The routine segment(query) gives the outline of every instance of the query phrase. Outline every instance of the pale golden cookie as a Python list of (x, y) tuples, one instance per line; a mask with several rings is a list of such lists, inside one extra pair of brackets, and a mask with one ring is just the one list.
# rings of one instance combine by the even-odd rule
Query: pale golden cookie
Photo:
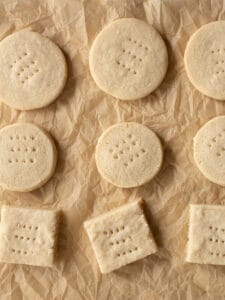
[(99, 172), (107, 181), (119, 187), (129, 188), (142, 185), (151, 180), (159, 171), (162, 163), (163, 155), (162, 147), (159, 139), (154, 132), (145, 126), (134, 122), (123, 122), (110, 127), (100, 136), (96, 149), (96, 162)]
[(30, 110), (40, 108), (46, 106), (52, 102), (58, 97), (65, 85), (67, 76), (67, 68), (65, 58), (58, 46), (48, 39), (37, 33), (24, 30), (10, 35), (0, 42), (0, 100), (10, 106), (20, 110)]
[(225, 31), (225, 21), (218, 21), (207, 24), (203, 26), (192, 35), (186, 47), (184, 59), (186, 71), (189, 78), (193, 85), (202, 93), (210, 97), (220, 100), (225, 100), (225, 91), (224, 87), (225, 75), (225, 41), (224, 37)]
[(211, 181), (220, 185), (225, 186), (225, 168), (224, 170), (225, 162), (225, 116), (220, 116), (212, 119), (202, 126), (197, 133), (194, 138), (193, 151), (194, 149), (194, 158), (197, 166), (204, 176)]
[(99, 88), (109, 94), (122, 100), (133, 100), (144, 97), (156, 89), (162, 81), (166, 72), (168, 64), (168, 56), (166, 47), (164, 41), (154, 27), (140, 20), (133, 18), (124, 18), (113, 22), (107, 26), (99, 33), (94, 41), (90, 51), (90, 69), (92, 76)]
[(135, 201), (135, 202), (122, 206), (98, 217), (85, 222), (85, 227), (92, 245), (102, 273), (107, 273), (119, 268), (122, 266), (143, 258), (157, 251), (157, 247), (154, 240), (150, 229), (144, 215), (141, 201)]
[(38, 127), (30, 123), (17, 123), (5, 127), (0, 130), (0, 185), (4, 188), (8, 190), (25, 192), (33, 190), (41, 186), (48, 181), (53, 174), (55, 169), (57, 158), (57, 151), (53, 139), (48, 134)]
[(58, 222), (59, 216), (57, 211), (51, 210), (45, 210), (22, 208), (18, 208), (6, 206), (3, 206), (1, 212), (0, 235), (0, 261), (7, 263), (24, 264), (40, 266), (53, 266), (56, 251), (57, 233)]
[(186, 261), (194, 263), (208, 264), (225, 265), (225, 206), (217, 205), (194, 205), (190, 205), (189, 235)]

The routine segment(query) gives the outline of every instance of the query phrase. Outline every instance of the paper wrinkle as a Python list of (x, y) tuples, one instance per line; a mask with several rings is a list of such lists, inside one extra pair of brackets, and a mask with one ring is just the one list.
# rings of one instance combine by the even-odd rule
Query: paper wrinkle
[[(63, 210), (63, 218), (60, 228), (59, 253), (56, 264), (53, 269), (47, 268), (0, 264), (0, 275), (1, 279), (0, 298), (18, 300), (54, 299), (99, 300), (111, 299), (115, 300), (184, 299), (223, 299), (225, 286), (225, 271), (223, 267), (185, 263), (188, 223), (188, 203), (225, 204), (225, 189), (210, 182), (201, 175), (194, 163), (192, 152), (192, 140), (199, 127), (214, 116), (224, 114), (224, 104), (200, 94), (190, 83), (185, 72), (183, 58), (186, 44), (190, 36), (203, 24), (225, 18), (225, 10), (223, 0), (57, 0), (13, 1), (5, 0), (0, 3), (0, 40), (11, 33), (23, 29), (34, 30), (48, 37), (58, 44), (66, 55), (69, 71), (69, 77), (64, 91), (55, 102), (46, 108), (28, 112), (19, 112), (0, 103), (0, 127), (19, 121), (32, 122), (43, 127), (50, 132), (56, 141), (59, 157), (55, 175), (45, 186), (31, 193), (14, 193), (0, 189), (1, 204), (42, 208), (55, 208)], [(169, 67), (164, 81), (156, 91), (144, 99), (132, 102), (119, 101), (99, 90), (90, 75), (88, 64), (89, 49), (97, 33), (107, 24), (121, 17), (134, 17), (144, 20), (153, 25), (159, 30), (166, 42), (169, 54)], [(122, 121), (134, 121), (142, 123), (152, 129), (159, 135), (164, 147), (164, 162), (161, 170), (156, 178), (142, 187), (131, 189), (120, 189), (104, 181), (98, 173), (95, 162), (95, 148), (98, 138), (105, 129), (114, 124)], [(89, 241), (83, 226), (84, 221), (121, 205), (135, 200), (141, 196), (145, 201), (145, 212), (160, 250), (157, 253), (106, 275), (101, 275)]]

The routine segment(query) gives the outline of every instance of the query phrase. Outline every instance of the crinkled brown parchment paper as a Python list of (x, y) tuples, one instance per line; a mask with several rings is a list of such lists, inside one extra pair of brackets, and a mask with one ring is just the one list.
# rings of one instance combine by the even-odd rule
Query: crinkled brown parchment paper
[[(0, 190), (1, 204), (62, 209), (64, 214), (61, 229), (58, 261), (53, 269), (25, 266), (0, 264), (0, 299), (27, 300), (46, 299), (87, 300), (92, 299), (103, 300), (107, 299), (120, 300), (194, 299), (225, 299), (225, 267), (193, 264), (187, 264), (184, 260), (187, 237), (188, 203), (225, 204), (225, 189), (209, 182), (202, 176), (194, 165), (192, 153), (192, 139), (199, 127), (212, 117), (225, 113), (225, 103), (209, 99), (195, 90), (187, 78), (184, 68), (183, 57), (185, 46), (191, 34), (203, 24), (216, 20), (225, 19), (225, 6), (222, 0), (164, 0), (6, 0), (0, 0), (0, 39), (15, 31), (25, 28), (30, 28), (50, 38), (62, 48), (67, 58), (69, 69), (69, 77), (65, 90), (56, 102), (46, 108), (30, 112), (18, 112), (0, 103), (0, 127), (19, 121), (31, 121), (49, 130), (57, 142), (59, 153), (59, 161), (55, 176), (43, 188), (31, 193), (16, 193)], [(106, 24), (120, 17), (136, 17), (151, 23), (161, 32), (167, 43), (170, 60), (168, 73), (162, 85), (151, 95), (137, 102), (120, 102), (100, 91), (91, 78), (88, 66), (88, 55), (91, 44), (95, 36)], [(155, 180), (140, 188), (123, 190), (107, 183), (101, 178), (96, 169), (94, 155), (95, 145), (100, 134), (109, 126), (120, 121), (137, 121), (149, 126), (160, 136), (165, 148), (165, 160), (161, 171)], [(106, 275), (101, 275), (91, 247), (82, 225), (85, 220), (142, 196), (146, 203), (146, 212), (159, 246), (158, 253)]]

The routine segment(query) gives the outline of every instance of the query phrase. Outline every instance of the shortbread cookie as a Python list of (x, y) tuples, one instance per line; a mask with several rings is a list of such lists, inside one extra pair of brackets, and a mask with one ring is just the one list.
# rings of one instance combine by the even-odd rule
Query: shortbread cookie
[(194, 158), (197, 165), (202, 174), (211, 181), (220, 185), (225, 186), (224, 166), (225, 164), (225, 116), (220, 116), (212, 119), (202, 126), (194, 138)]
[(3, 206), (1, 214), (0, 233), (0, 261), (7, 263), (24, 264), (40, 266), (52, 266), (54, 262), (57, 237), (58, 212), (51, 210), (42, 210), (10, 207), (8, 206)]
[(143, 258), (157, 251), (157, 247), (155, 243), (151, 232), (144, 215), (141, 201), (136, 201), (113, 210), (98, 217), (85, 222), (85, 227), (87, 232), (97, 259), (100, 268), (102, 273), (107, 273), (119, 268), (122, 266)]
[(190, 205), (189, 237), (188, 245), (187, 250), (187, 256), (186, 260), (189, 262), (206, 264), (210, 264), (225, 265), (225, 206), (217, 205)]
[(46, 106), (55, 100), (61, 92), (65, 84), (67, 76), (67, 68), (64, 56), (61, 50), (53, 42), (37, 33), (24, 30), (10, 35), (0, 42), (0, 100), (12, 107), (21, 110), (30, 110), (40, 108)]
[(151, 180), (159, 171), (162, 163), (163, 155), (162, 147), (159, 139), (154, 132), (145, 126), (138, 123), (130, 122), (123, 122), (115, 125), (107, 129), (100, 137), (96, 148), (96, 163), (100, 174), (109, 182), (119, 187), (129, 188), (142, 185)]
[(186, 71), (189, 78), (193, 85), (202, 93), (210, 97), (220, 100), (225, 100), (225, 91), (224, 87), (225, 75), (225, 41), (224, 37), (225, 27), (225, 21), (219, 21), (210, 23), (203, 26), (191, 37), (186, 47), (184, 59)]
[(132, 18), (125, 18), (116, 21), (105, 27), (97, 36), (92, 45), (90, 53), (90, 69), (92, 76), (99, 88), (109, 94), (122, 100), (133, 100), (144, 97), (156, 89), (162, 81), (167, 70), (168, 62), (168, 56), (165, 44), (159, 33), (150, 25), (140, 20)]
[(54, 142), (50, 136), (38, 127), (30, 123), (19, 123), (11, 125), (5, 127), (0, 130), (0, 185), (7, 190), (18, 191), (24, 192), (33, 190), (41, 186), (48, 181), (48, 180), (53, 174), (55, 169), (57, 158), (57, 151)]

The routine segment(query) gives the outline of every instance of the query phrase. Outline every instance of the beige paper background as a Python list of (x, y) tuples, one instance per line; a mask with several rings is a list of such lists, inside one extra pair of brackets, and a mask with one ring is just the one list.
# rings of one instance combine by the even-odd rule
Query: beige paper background
[[(18, 112), (0, 103), (0, 127), (19, 121), (31, 121), (49, 130), (57, 142), (59, 153), (59, 160), (55, 176), (43, 187), (31, 193), (16, 193), (0, 190), (1, 204), (7, 203), (12, 205), (62, 209), (64, 215), (61, 226), (59, 258), (54, 269), (25, 266), (0, 264), (0, 299), (26, 300), (47, 299), (85, 300), (94, 299), (100, 300), (111, 299), (115, 300), (200, 299), (225, 299), (225, 268), (220, 266), (186, 264), (184, 260), (187, 237), (188, 203), (225, 204), (225, 189), (209, 182), (200, 174), (193, 161), (192, 150), (192, 139), (199, 127), (212, 117), (225, 113), (225, 104), (205, 97), (195, 90), (188, 80), (184, 70), (183, 57), (185, 46), (191, 34), (203, 24), (216, 20), (225, 19), (225, 6), (222, 0), (175, 0), (148, 0), (0, 0), (0, 39), (15, 31), (25, 28), (30, 28), (50, 38), (62, 48), (67, 57), (69, 69), (69, 77), (65, 90), (56, 102), (46, 108), (30, 112)], [(96, 34), (106, 24), (120, 17), (136, 17), (151, 23), (161, 32), (167, 43), (170, 59), (168, 72), (162, 85), (151, 95), (142, 100), (131, 102), (118, 101), (100, 91), (91, 78), (88, 66), (88, 55), (91, 44)], [(164, 163), (161, 171), (153, 181), (139, 188), (124, 190), (114, 187), (103, 180), (97, 172), (94, 157), (95, 145), (100, 134), (109, 126), (120, 121), (137, 121), (149, 126), (161, 137), (165, 151)], [(82, 224), (86, 219), (98, 215), (122, 204), (132, 201), (141, 196), (145, 200), (147, 215), (159, 247), (158, 253), (104, 276), (100, 274), (95, 258)]]

